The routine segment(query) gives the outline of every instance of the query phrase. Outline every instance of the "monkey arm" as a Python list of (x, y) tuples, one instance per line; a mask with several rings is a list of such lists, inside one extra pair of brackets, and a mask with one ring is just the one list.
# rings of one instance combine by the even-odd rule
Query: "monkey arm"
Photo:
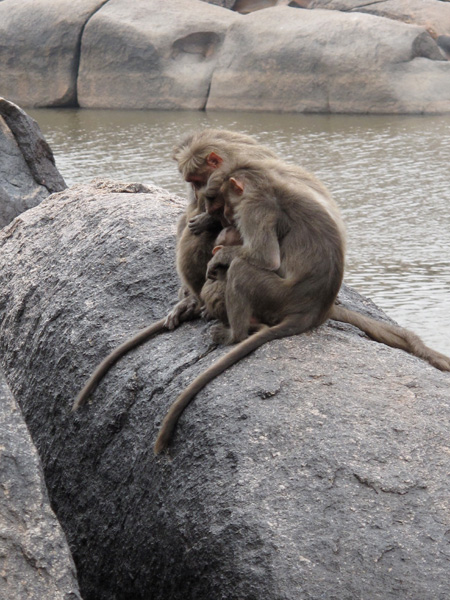
[(277, 226), (278, 216), (276, 210), (269, 206), (267, 206), (261, 202), (255, 209), (255, 205), (244, 206), (237, 214), (238, 229), (244, 241), (244, 245), (238, 254), (252, 264), (261, 268), (275, 271), (279, 269), (281, 264), (281, 258), (280, 247), (277, 234)]

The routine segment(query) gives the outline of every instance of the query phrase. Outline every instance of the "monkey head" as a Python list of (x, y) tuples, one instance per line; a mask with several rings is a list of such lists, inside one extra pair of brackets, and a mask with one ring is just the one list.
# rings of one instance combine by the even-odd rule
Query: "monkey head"
[(218, 245), (213, 250), (213, 256), (209, 262), (206, 275), (206, 278), (213, 281), (221, 280), (225, 280), (227, 272), (232, 261), (238, 253), (239, 248), (236, 246), (228, 246)]
[(216, 239), (216, 246), (213, 250), (213, 254), (215, 254), (216, 249), (220, 247), (227, 246), (231, 246), (242, 245), (242, 239), (237, 229), (233, 226), (227, 226), (221, 230)]

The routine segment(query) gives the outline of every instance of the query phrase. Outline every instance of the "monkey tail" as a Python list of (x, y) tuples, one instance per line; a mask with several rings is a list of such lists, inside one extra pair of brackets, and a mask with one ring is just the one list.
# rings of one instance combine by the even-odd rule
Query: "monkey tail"
[(160, 453), (167, 448), (180, 416), (198, 392), (217, 376), (244, 357), (264, 344), (272, 340), (301, 333), (312, 327), (309, 316), (303, 319), (296, 315), (289, 315), (280, 323), (271, 327), (264, 325), (256, 332), (238, 344), (202, 373), (196, 377), (186, 389), (182, 392), (171, 406), (163, 422), (154, 446), (154, 451), (156, 455)]
[(433, 366), (442, 371), (450, 371), (450, 358), (426, 346), (420, 338), (415, 334), (401, 327), (372, 319), (354, 311), (343, 308), (342, 306), (334, 305), (330, 311), (329, 318), (354, 325), (367, 334), (371, 339), (394, 348), (399, 348), (428, 362)]
[(98, 366), (78, 395), (71, 410), (75, 411), (86, 402), (89, 396), (96, 387), (100, 381), (108, 371), (125, 353), (147, 340), (155, 334), (165, 329), (165, 325), (166, 317), (141, 330), (134, 336), (123, 343), (110, 353)]

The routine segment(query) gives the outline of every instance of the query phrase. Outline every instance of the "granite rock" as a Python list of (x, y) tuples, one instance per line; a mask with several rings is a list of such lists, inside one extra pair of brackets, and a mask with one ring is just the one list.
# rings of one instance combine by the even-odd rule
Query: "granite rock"
[(81, 38), (85, 24), (92, 14), (102, 6), (107, 0), (32, 0), (1, 0), (0, 5), (0, 95), (22, 106), (29, 107), (77, 106), (77, 95), (76, 91)]
[(78, 86), (78, 100), (81, 107), (102, 108), (203, 109), (206, 103), (209, 88), (218, 53), (230, 24), (240, 18), (237, 14), (220, 7), (196, 0), (137, 0), (131, 3), (126, 0), (111, 0), (90, 20), (85, 29), (81, 49), (81, 59)]
[(81, 600), (74, 565), (65, 536), (50, 506), (39, 458), (17, 404), (0, 370), (0, 542), (0, 597), (5, 600)]
[(65, 189), (66, 185), (55, 165), (54, 157), (51, 149), (42, 134), (37, 123), (15, 104), (0, 97), (0, 154), (2, 158), (0, 162), (0, 228), (6, 225), (21, 212), (36, 205), (51, 193)]
[[(253, 13), (231, 25), (213, 75), (207, 109), (298, 112), (365, 113), (435, 113), (450, 111), (450, 66), (443, 58), (434, 40), (424, 28), (366, 14), (319, 10), (304, 10), (288, 7), (275, 7)], [(274, 22), (283, 35), (273, 36)]]
[[(408, 354), (370, 341), (352, 327), (331, 322), (310, 333), (265, 345), (212, 382), (195, 399), (183, 414), (168, 454), (154, 457), (153, 442), (168, 407), (182, 388), (226, 350), (212, 346), (208, 324), (198, 319), (157, 337), (128, 354), (109, 372), (87, 405), (73, 415), (71, 402), (97, 363), (129, 335), (166, 314), (175, 297), (178, 283), (174, 272), (174, 233), (184, 202), (157, 188), (96, 182), (95, 186), (78, 186), (51, 196), (0, 232), (0, 361), (11, 389), (20, 404), (41, 457), (52, 504), (65, 531), (76, 561), (83, 600), (211, 600), (274, 600), (370, 598), (374, 600), (444, 600), (449, 597), (450, 516), (449, 443), (450, 396), (449, 377)], [(369, 301), (344, 288), (341, 302), (378, 318), (385, 318)]]

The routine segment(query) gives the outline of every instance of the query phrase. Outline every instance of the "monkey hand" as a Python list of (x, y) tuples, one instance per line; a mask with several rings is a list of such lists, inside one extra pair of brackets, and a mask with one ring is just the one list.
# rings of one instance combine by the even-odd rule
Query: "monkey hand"
[(167, 329), (172, 330), (174, 329), (182, 322), (196, 318), (200, 316), (200, 301), (195, 296), (191, 295), (185, 298), (184, 298), (178, 302), (167, 316), (164, 325)]
[(217, 219), (205, 212), (191, 218), (188, 223), (188, 227), (191, 233), (198, 235), (206, 231), (213, 229), (217, 226)]

